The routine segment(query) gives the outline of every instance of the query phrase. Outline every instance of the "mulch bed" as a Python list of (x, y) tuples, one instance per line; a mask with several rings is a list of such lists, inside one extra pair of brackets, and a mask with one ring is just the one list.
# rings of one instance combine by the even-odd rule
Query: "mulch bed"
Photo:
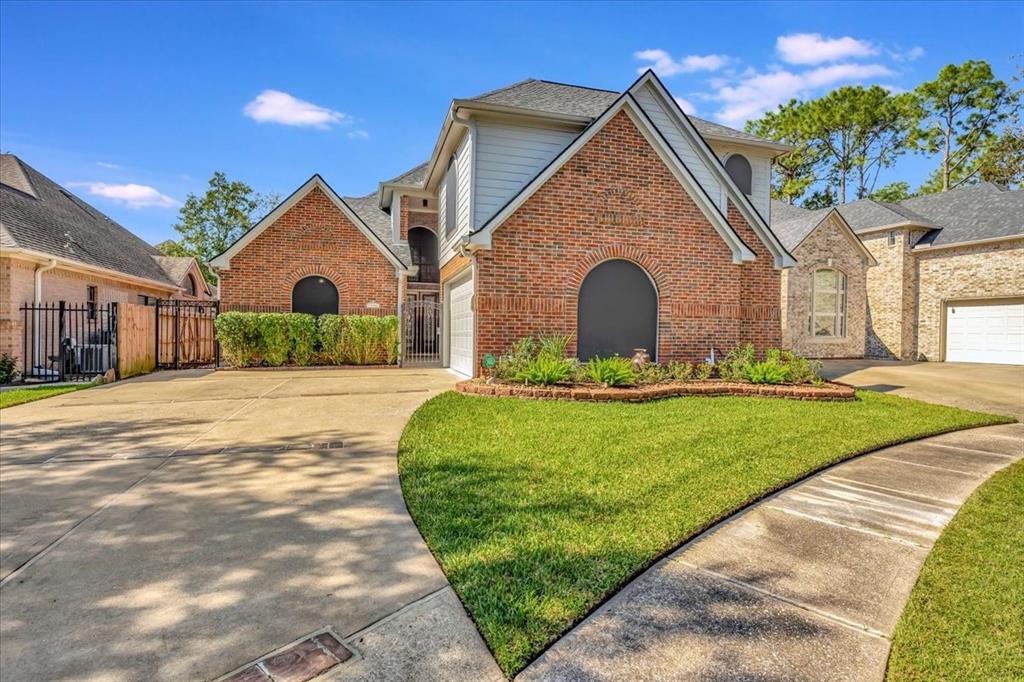
[(809, 385), (774, 385), (741, 383), (716, 380), (664, 383), (648, 386), (625, 388), (609, 388), (583, 385), (565, 386), (529, 386), (496, 382), (490, 383), (483, 379), (474, 379), (458, 383), (455, 387), (457, 391), (467, 394), (487, 396), (502, 396), (552, 400), (645, 402), (664, 398), (693, 395), (702, 396), (750, 396), (773, 397), (804, 400), (851, 401), (855, 399), (855, 389), (848, 385), (828, 382), (819, 386)]

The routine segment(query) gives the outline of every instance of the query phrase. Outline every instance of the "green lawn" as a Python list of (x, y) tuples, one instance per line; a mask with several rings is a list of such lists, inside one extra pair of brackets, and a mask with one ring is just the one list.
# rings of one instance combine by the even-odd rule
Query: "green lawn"
[(837, 403), (742, 397), (687, 397), (640, 404), (537, 401), (446, 393), (427, 402), (415, 413), (402, 436), (399, 457), (402, 488), (412, 516), (506, 674), (512, 675), (609, 595), (662, 554), (741, 507), (825, 465), (890, 444), (952, 430), (1013, 420), (863, 391), (856, 402)]
[(83, 385), (47, 386), (27, 387), (0, 392), (0, 409), (43, 399), (91, 387), (91, 384), (81, 384)]
[(929, 555), (895, 633), (887, 679), (893, 682), (936, 680), (981, 681), (1024, 680), (1024, 462), (1019, 462), (995, 475), (973, 494), (941, 536)]

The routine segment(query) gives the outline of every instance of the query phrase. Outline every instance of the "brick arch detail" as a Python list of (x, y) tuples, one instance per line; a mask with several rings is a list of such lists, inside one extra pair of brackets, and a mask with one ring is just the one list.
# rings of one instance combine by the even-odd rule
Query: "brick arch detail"
[(655, 284), (656, 292), (660, 297), (667, 291), (668, 283), (667, 277), (658, 263), (645, 254), (642, 250), (636, 247), (620, 245), (611, 245), (602, 247), (590, 252), (578, 263), (571, 276), (569, 282), (572, 292), (577, 295), (584, 279), (594, 267), (605, 261), (618, 259), (630, 261), (645, 270)]
[(414, 229), (423, 229), (427, 230), (431, 232), (437, 236), (437, 231), (435, 228), (428, 225), (420, 224), (410, 224), (408, 228), (408, 232)]
[(318, 265), (307, 265), (289, 272), (285, 277), (285, 281), (288, 287), (289, 297), (292, 290), (300, 280), (310, 276), (319, 276), (327, 278), (333, 283), (340, 293), (343, 288), (341, 284), (343, 279), (341, 273), (334, 269), (325, 267)]

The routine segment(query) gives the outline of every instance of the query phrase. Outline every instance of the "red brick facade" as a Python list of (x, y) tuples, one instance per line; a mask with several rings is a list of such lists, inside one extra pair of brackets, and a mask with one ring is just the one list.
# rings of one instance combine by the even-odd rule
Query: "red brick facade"
[(221, 299), (223, 306), (271, 306), (290, 310), (292, 289), (299, 280), (310, 275), (320, 275), (329, 278), (338, 289), (341, 313), (358, 312), (371, 302), (376, 302), (383, 309), (394, 311), (397, 305), (398, 285), (395, 267), (385, 256), (344, 214), (319, 188), (315, 188), (230, 259), (230, 269), (220, 271)]
[(419, 206), (421, 199), (402, 196), (400, 199), (400, 239), (405, 242), (408, 238), (408, 230), (413, 227), (426, 227), (436, 234), (437, 230), (437, 211), (418, 210), (410, 205)]
[(518, 338), (532, 333), (575, 331), (579, 284), (594, 265), (611, 258), (629, 259), (643, 267), (654, 281), (659, 295), (658, 360), (700, 361), (714, 347), (719, 351), (748, 340), (761, 347), (780, 344), (779, 275), (771, 254), (734, 207), (730, 206), (729, 221), (758, 258), (752, 263), (735, 265), (729, 248), (625, 113), (619, 113), (558, 171), (493, 234), (491, 249), (478, 252), (476, 290), (476, 367), (484, 353), (502, 353)]

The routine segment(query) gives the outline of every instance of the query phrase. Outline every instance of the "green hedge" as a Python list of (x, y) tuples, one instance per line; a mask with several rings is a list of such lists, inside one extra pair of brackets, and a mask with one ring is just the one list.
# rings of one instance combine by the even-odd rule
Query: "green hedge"
[(398, 356), (398, 320), (396, 316), (323, 315), (318, 318), (303, 313), (266, 313), (226, 312), (217, 316), (215, 323), (223, 359), (230, 365), (238, 367), (296, 365), (302, 366), (354, 364), (358, 365), (381, 364), (395, 364)]

